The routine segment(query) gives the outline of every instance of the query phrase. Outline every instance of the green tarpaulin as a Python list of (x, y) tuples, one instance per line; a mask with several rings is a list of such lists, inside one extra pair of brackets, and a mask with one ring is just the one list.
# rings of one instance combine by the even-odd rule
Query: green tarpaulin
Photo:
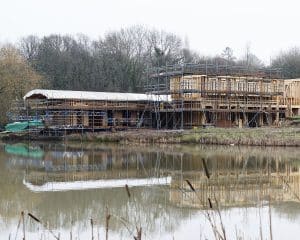
[(42, 158), (44, 155), (44, 151), (39, 148), (36, 148), (28, 147), (28, 145), (24, 144), (16, 144), (14, 145), (5, 145), (5, 152), (11, 154), (17, 155), (25, 157), (40, 158)]
[(25, 130), (29, 128), (39, 127), (43, 127), (44, 125), (42, 121), (40, 120), (31, 120), (33, 121), (16, 122), (8, 124), (5, 126), (5, 130), (11, 132), (20, 132)]

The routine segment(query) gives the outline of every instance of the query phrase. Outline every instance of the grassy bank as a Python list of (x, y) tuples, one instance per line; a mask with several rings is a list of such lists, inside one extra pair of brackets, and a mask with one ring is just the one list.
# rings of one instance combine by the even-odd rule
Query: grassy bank
[(179, 130), (135, 130), (115, 132), (108, 132), (77, 134), (70, 135), (66, 137), (66, 141), (102, 142), (119, 142), (127, 144), (141, 143), (144, 144), (159, 143), (170, 144), (174, 143), (197, 144), (237, 145), (270, 146), (300, 146), (300, 128), (282, 127), (284, 128), (273, 128), (270, 127), (266, 128), (245, 128), (241, 129), (235, 128), (214, 128), (186, 130), (183, 131)]

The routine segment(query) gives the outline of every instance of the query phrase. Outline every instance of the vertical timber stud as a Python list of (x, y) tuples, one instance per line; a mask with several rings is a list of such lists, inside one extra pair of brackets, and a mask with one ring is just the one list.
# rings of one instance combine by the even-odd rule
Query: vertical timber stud
[(193, 121), (192, 123), (193, 117), (192, 104), (192, 98), (190, 101), (190, 124), (192, 129), (193, 125)]
[(183, 120), (184, 116), (183, 113), (184, 115), (183, 108), (183, 96), (181, 96), (181, 129), (183, 129)]
[(127, 130), (129, 125), (128, 123), (129, 119), (128, 121), (129, 117), (129, 115), (128, 106), (129, 108), (128, 103), (128, 97), (127, 99), (126, 112), (126, 116)]
[(92, 127), (94, 133), (95, 123), (95, 118), (94, 120), (95, 116), (95, 102), (93, 99), (92, 104), (93, 108), (92, 113)]
[[(158, 95), (157, 95), (155, 103), (155, 109), (156, 121), (157, 129), (160, 129), (160, 118), (159, 111), (158, 107), (159, 107), (158, 99)], [(156, 88), (157, 86), (157, 91), (155, 92), (159, 93), (160, 89), (159, 90), (160, 78), (158, 73), (158, 69), (157, 71), (157, 83)]]
[[(182, 89), (184, 78), (183, 80), (184, 74), (184, 64), (182, 67), (182, 71), (181, 82), (179, 83), (181, 99), (181, 128), (182, 130), (184, 125), (183, 122), (184, 117), (183, 113), (184, 109), (182, 108), (184, 107), (183, 104), (184, 99), (183, 98), (183, 89)], [(182, 81), (182, 85), (181, 83)]]
[[(165, 82), (164, 91), (166, 95), (168, 95), (170, 88), (168, 82), (169, 81), (170, 81), (166, 75), (165, 77)], [(163, 103), (162, 110), (166, 109), (165, 110), (165, 122), (166, 122), (165, 124), (165, 128), (168, 129), (168, 112), (164, 105), (166, 104)], [(164, 99), (162, 99), (162, 103), (163, 101), (164, 103)], [(166, 67), (167, 69), (167, 66)], [(166, 100), (167, 102), (167, 99)]]

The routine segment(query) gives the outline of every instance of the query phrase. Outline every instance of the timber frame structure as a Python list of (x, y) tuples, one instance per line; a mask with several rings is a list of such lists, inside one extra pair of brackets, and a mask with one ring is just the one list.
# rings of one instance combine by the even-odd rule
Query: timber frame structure
[(36, 89), (27, 93), (24, 97), (24, 105), (16, 106), (15, 114), (11, 115), (12, 120), (16, 121), (39, 120), (43, 120), (47, 128), (58, 131), (64, 130), (66, 134), (68, 133), (85, 131), (96, 132), (110, 129), (123, 130), (129, 128), (152, 127), (151, 108), (150, 102), (156, 101), (157, 96), (149, 96), (145, 94), (121, 93), (97, 92), (70, 91), (54, 90), (46, 90)]
[(265, 125), (279, 124), (281, 120), (286, 117), (288, 107), (285, 102), (284, 96), (285, 86), (279, 69), (265, 69), (253, 70), (237, 66), (227, 66), (200, 64), (183, 64), (179, 65), (162, 67), (148, 70), (148, 81), (145, 89), (148, 94), (156, 94), (159, 96), (163, 94), (171, 95), (172, 101), (164, 104), (156, 102), (152, 108), (155, 113), (156, 124), (157, 128), (189, 128), (207, 125), (212, 125), (222, 127), (231, 127), (235, 126), (244, 127), (257, 127)]

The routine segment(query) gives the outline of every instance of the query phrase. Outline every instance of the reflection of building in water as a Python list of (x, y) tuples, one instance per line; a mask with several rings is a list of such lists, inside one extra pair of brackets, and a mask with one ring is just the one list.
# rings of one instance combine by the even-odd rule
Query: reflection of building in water
[(57, 183), (57, 190), (62, 187), (59, 183), (64, 184), (67, 190), (68, 186), (72, 189), (74, 188), (78, 181), (87, 186), (90, 184), (95, 186), (96, 189), (101, 186), (108, 187), (107, 184), (110, 183), (111, 187), (118, 186), (122, 183), (117, 184), (117, 182), (125, 182), (122, 180), (132, 180), (125, 183), (136, 186), (145, 185), (170, 184), (170, 178), (166, 178), (167, 174), (162, 171), (159, 167), (157, 155), (156, 153), (145, 153), (132, 151), (124, 149), (116, 149), (106, 148), (88, 151), (72, 149), (66, 149), (66, 150), (58, 148), (53, 151), (47, 152), (43, 161), (46, 162), (43, 169), (32, 167), (27, 171), (26, 176), (25, 183), (33, 185), (42, 185), (52, 183)]
[[(89, 219), (95, 216), (100, 219), (101, 226), (105, 226), (105, 206), (109, 205), (110, 211), (121, 217), (128, 217), (130, 223), (135, 223), (137, 215), (141, 216), (143, 231), (148, 234), (157, 231), (157, 226), (168, 228), (171, 234), (178, 228), (179, 224), (185, 224), (195, 212), (189, 207), (200, 207), (199, 201), (190, 191), (184, 180), (189, 179), (197, 190), (200, 197), (207, 203), (207, 195), (213, 199), (213, 191), (222, 205), (232, 206), (251, 203), (259, 196), (267, 196), (271, 193), (272, 198), (287, 200), (293, 198), (292, 192), (299, 194), (299, 169), (297, 161), (298, 151), (292, 152), (291, 148), (281, 152), (276, 149), (245, 148), (227, 147), (208, 147), (194, 146), (190, 148), (186, 146), (164, 148), (163, 146), (147, 148), (140, 147), (102, 146), (97, 144), (97, 148), (84, 149), (80, 147), (68, 147), (55, 145), (50, 147), (40, 146), (45, 152), (44, 157), (35, 159), (45, 164), (24, 164), (27, 181), (33, 185), (39, 187), (50, 182), (73, 182), (77, 180), (89, 181), (102, 179), (106, 180), (127, 179), (155, 177), (172, 176), (172, 186), (165, 186), (147, 188), (141, 187), (131, 189), (135, 201), (129, 200), (124, 189), (109, 188), (84, 191), (50, 192), (34, 193), (22, 184), (23, 171), (16, 170), (14, 175), (5, 171), (4, 163), (13, 161), (8, 160), (7, 155), (0, 160), (6, 159), (6, 161), (0, 161), (0, 173), (5, 177), (0, 184), (0, 212), (9, 219), (15, 218), (19, 213), (25, 209), (36, 214), (41, 219), (52, 224), (53, 228), (64, 227), (72, 222), (77, 222), (81, 224), (79, 229), (89, 229)], [(119, 233), (123, 226), (120, 222), (112, 221), (109, 229)], [(209, 182), (203, 172), (202, 158), (206, 160), (211, 177)], [(16, 155), (10, 155), (9, 159), (16, 159), (21, 157)], [(286, 181), (292, 190), (288, 189), (282, 180)], [(182, 192), (177, 191), (181, 188)], [(181, 210), (178, 206), (182, 206)]]
[(119, 179), (107, 179), (91, 180), (79, 181), (65, 182), (67, 181), (61, 182), (48, 182), (40, 186), (32, 184), (33, 183), (27, 182), (24, 178), (23, 183), (28, 189), (34, 192), (48, 192), (61, 191), (78, 190), (95, 189), (102, 188), (100, 189), (111, 188), (124, 188), (126, 184), (129, 187), (156, 186), (154, 185), (170, 185), (172, 177), (161, 177), (157, 178), (149, 177), (151, 178)]
[[(92, 181), (107, 180), (102, 182), (103, 186), (111, 181), (111, 187), (124, 180), (143, 181), (147, 179), (163, 179), (164, 183), (170, 183), (163, 177), (172, 176), (170, 199), (172, 203), (181, 206), (200, 207), (201, 202), (207, 203), (207, 197), (214, 199), (214, 194), (222, 205), (231, 206), (231, 205), (256, 203), (258, 199), (265, 200), (270, 194), (273, 201), (280, 201), (297, 200), (300, 193), (299, 167), (297, 160), (297, 152), (292, 151), (281, 153), (272, 149), (256, 150), (245, 148), (220, 148), (213, 150), (208, 147), (201, 147), (193, 151), (183, 148), (170, 148), (166, 149), (158, 148), (141, 148), (137, 150), (133, 147), (111, 146), (104, 146), (100, 145), (88, 151), (77, 147), (71, 147), (56, 146), (50, 150), (45, 150), (45, 155), (40, 160), (43, 164), (34, 164), (26, 163), (26, 173), (25, 182), (33, 186), (39, 187), (51, 183), (62, 184), (66, 186), (81, 180), (81, 185), (88, 186)], [(203, 172), (203, 158), (206, 162), (211, 176), (209, 181)], [(184, 179), (189, 179), (196, 189), (200, 199), (191, 191)]]
[[(199, 208), (208, 206), (208, 197), (212, 200), (216, 199), (221, 206), (230, 206), (254, 204), (260, 201), (272, 199), (270, 201), (300, 201), (300, 169), (296, 162), (288, 161), (284, 161), (279, 158), (267, 157), (260, 159), (262, 160), (257, 162), (258, 158), (250, 157), (243, 160), (237, 158), (226, 161), (217, 158), (213, 159), (207, 159), (207, 165), (210, 166), (209, 170), (211, 174), (209, 180), (204, 172), (199, 172), (191, 173), (187, 176), (178, 175), (177, 178), (173, 176), (172, 183), (172, 187), (169, 200), (178, 206), (193, 207)], [(185, 180), (188, 179), (196, 190), (195, 194)]]
[(4, 149), (6, 153), (10, 155), (8, 163), (9, 166), (13, 166), (15, 168), (19, 167), (23, 168), (29, 166), (39, 169), (44, 168), (45, 164), (46, 163), (42, 160), (43, 158), (45, 153), (44, 152), (39, 146), (34, 146), (27, 144), (23, 143), (20, 143), (16, 144), (5, 144)]

